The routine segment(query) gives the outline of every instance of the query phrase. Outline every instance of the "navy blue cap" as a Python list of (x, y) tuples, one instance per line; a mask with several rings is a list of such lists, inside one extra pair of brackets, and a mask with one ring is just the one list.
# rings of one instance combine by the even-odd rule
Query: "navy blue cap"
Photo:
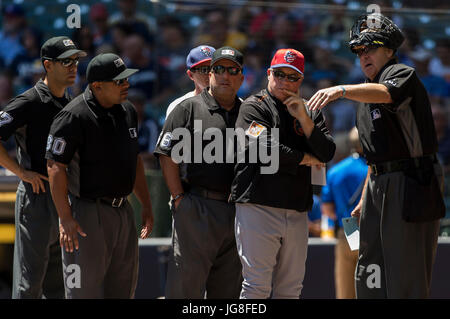
[(212, 58), (213, 53), (215, 52), (215, 48), (205, 45), (200, 45), (200, 46), (193, 48), (188, 55), (186, 61), (186, 65), (188, 69), (190, 69), (201, 63), (208, 61), (210, 61)]

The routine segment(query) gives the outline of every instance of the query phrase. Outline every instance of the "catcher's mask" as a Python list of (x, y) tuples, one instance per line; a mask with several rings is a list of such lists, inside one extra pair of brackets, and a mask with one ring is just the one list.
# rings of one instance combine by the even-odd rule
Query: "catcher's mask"
[(355, 53), (360, 49), (366, 47), (387, 47), (395, 51), (404, 41), (404, 36), (399, 28), (389, 19), (383, 15), (378, 13), (374, 13), (370, 14), (364, 14), (359, 17), (350, 30), (350, 37), (349, 46), (353, 53)]

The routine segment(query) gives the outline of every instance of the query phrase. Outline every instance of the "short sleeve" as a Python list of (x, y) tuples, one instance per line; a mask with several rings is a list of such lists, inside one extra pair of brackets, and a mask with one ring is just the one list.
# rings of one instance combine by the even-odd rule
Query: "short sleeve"
[(46, 154), (46, 158), (65, 164), (69, 164), (78, 148), (82, 138), (82, 133), (80, 119), (73, 113), (63, 110), (57, 114), (52, 124), (47, 141)]
[(157, 156), (162, 155), (171, 156), (171, 151), (174, 146), (181, 140), (179, 134), (178, 128), (187, 128), (189, 121), (191, 104), (184, 101), (171, 111), (166, 120), (163, 127), (160, 135), (158, 139), (154, 153)]
[(332, 192), (332, 188), (330, 184), (332, 183), (332, 178), (329, 173), (328, 175), (327, 173), (327, 184), (322, 188), (321, 197), (321, 201), (324, 203), (334, 203), (334, 197)]
[(416, 75), (414, 69), (405, 65), (400, 64), (396, 64), (389, 67), (382, 75), (380, 79), (380, 83), (386, 86), (391, 96), (391, 99), (394, 101), (393, 106), (395, 107), (401, 104), (407, 97), (412, 95), (411, 91), (414, 86), (412, 84)]
[(5, 141), (19, 128), (23, 126), (27, 123), (28, 119), (31, 114), (30, 105), (29, 99), (22, 95), (12, 100), (0, 113), (0, 138)]

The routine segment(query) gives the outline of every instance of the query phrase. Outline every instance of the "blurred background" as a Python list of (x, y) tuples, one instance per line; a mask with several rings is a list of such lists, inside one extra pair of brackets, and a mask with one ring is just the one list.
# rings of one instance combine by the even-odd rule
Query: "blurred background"
[[(210, 45), (216, 48), (226, 45), (234, 47), (244, 53), (245, 59), (244, 73), (245, 79), (238, 94), (242, 99), (266, 86), (266, 70), (275, 51), (280, 48), (295, 48), (305, 55), (305, 79), (302, 86), (302, 96), (308, 100), (318, 89), (338, 84), (360, 83), (365, 80), (356, 57), (347, 46), (349, 31), (356, 17), (365, 12), (368, 4), (375, 4), (403, 30), (406, 40), (398, 52), (400, 62), (414, 67), (428, 91), (439, 141), (439, 158), (446, 171), (445, 195), (448, 208), (446, 218), (441, 221), (441, 237), (450, 235), (450, 81), (450, 2), (446, 0), (417, 1), (413, 0), (360, 1), (344, 0), (223, 1), (105, 0), (100, 1), (80, 0), (0, 0), (0, 111), (15, 96), (32, 87), (44, 73), (40, 57), (40, 47), (45, 40), (53, 36), (67, 35), (89, 55), (79, 63), (76, 85), (70, 89), (73, 95), (78, 95), (86, 86), (86, 67), (91, 58), (100, 53), (113, 52), (121, 56), (128, 67), (141, 69), (139, 73), (130, 78), (129, 98), (134, 104), (139, 114), (139, 143), (145, 162), (154, 208), (156, 223), (152, 237), (171, 237), (171, 217), (167, 204), (169, 197), (157, 162), (152, 154), (164, 120), (166, 110), (171, 101), (193, 89), (193, 84), (186, 74), (185, 58), (192, 47), (202, 44)], [(4, 169), (0, 173), (0, 299), (2, 288), (8, 285), (12, 260), (12, 246), (14, 239), (14, 204), (17, 179)], [(354, 127), (356, 104), (347, 100), (339, 100), (324, 110), (328, 125), (338, 145), (338, 150), (328, 169), (352, 153), (347, 133)], [(310, 213), (310, 233), (312, 237), (333, 236), (334, 222), (323, 220), (320, 208), (321, 188), (316, 188), (315, 211)], [(66, 20), (73, 12), (66, 9), (71, 4), (78, 4), (81, 15), (81, 28), (68, 29)], [(10, 139), (5, 145), (11, 154), (15, 154), (14, 140)], [(131, 198), (139, 225), (139, 205)], [(324, 230), (327, 226), (331, 231), (324, 235)]]

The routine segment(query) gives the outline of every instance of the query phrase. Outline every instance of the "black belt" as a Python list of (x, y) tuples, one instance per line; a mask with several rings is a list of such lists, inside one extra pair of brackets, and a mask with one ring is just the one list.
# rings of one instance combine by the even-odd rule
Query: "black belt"
[(94, 202), (99, 201), (115, 208), (119, 208), (123, 206), (126, 203), (127, 197), (117, 197), (113, 198), (109, 197), (101, 197), (96, 199), (92, 199), (83, 197), (79, 199), (85, 200), (90, 202)]
[(222, 201), (228, 201), (229, 193), (220, 192), (208, 190), (206, 188), (194, 186), (196, 187), (191, 187), (189, 188), (189, 192), (201, 196), (205, 198)]
[(435, 155), (426, 156), (401, 160), (384, 162), (373, 164), (369, 164), (372, 173), (376, 176), (392, 172), (401, 171), (405, 171), (413, 169), (428, 167), (432, 166), (434, 162), (437, 163), (437, 159)]

